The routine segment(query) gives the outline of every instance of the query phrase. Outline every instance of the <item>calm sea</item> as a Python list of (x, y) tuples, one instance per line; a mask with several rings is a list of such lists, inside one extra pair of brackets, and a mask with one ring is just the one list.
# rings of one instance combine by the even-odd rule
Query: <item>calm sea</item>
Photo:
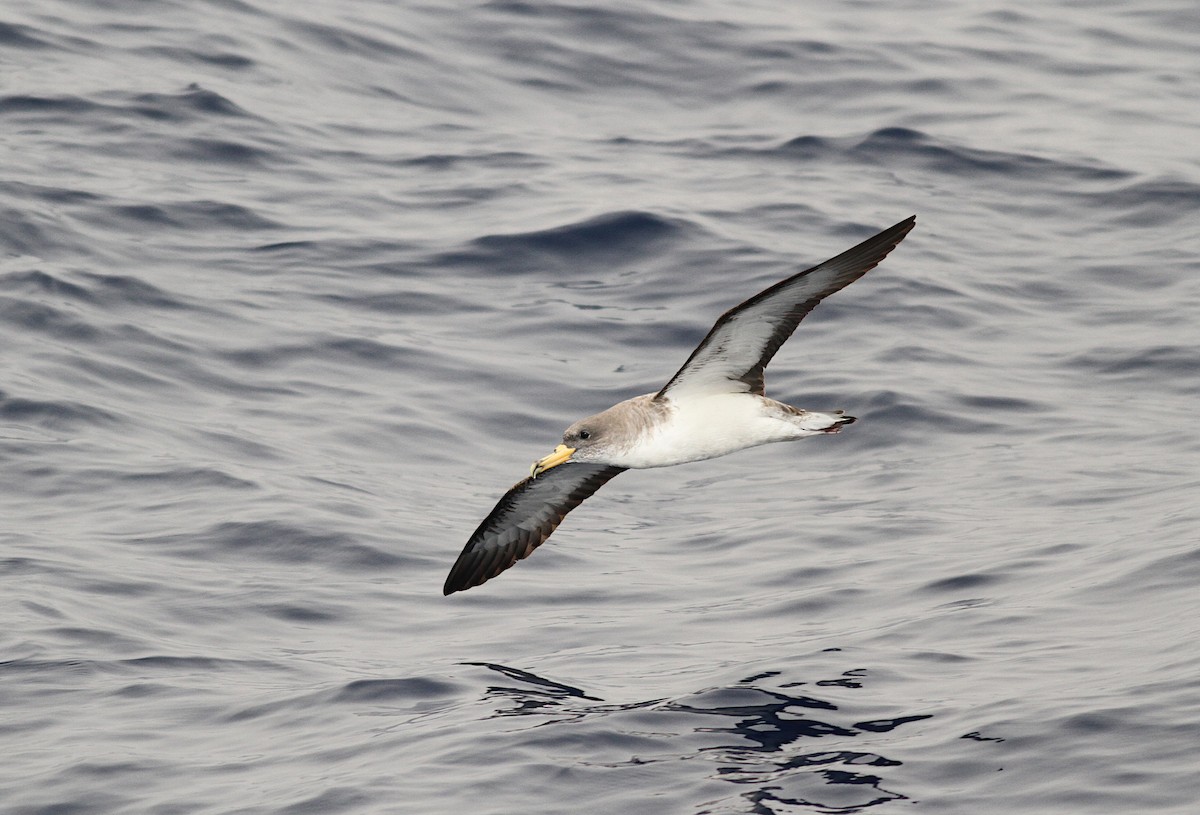
[[(282, 0), (7, 0), (0, 14), (0, 809), (5, 815), (398, 813), (702, 815), (828, 813), (1194, 813), (1200, 805), (1200, 260), (1200, 11), (1195, 3), (674, 2), (289, 3)], [(624, 473), (578, 509), (536, 555), (486, 586), (444, 599), (441, 582), (476, 523), (573, 420), (663, 384), (725, 308), (915, 212), (918, 227), (880, 268), (818, 308), (770, 367), (767, 392), (789, 403), (859, 416), (847, 432), (671, 469)]]

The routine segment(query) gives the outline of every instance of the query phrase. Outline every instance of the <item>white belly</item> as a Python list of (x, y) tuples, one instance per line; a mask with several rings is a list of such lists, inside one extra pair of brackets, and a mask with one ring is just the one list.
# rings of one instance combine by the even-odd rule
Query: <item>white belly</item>
[(798, 424), (795, 417), (770, 407), (773, 403), (756, 395), (747, 393), (722, 393), (671, 401), (671, 412), (639, 438), (639, 443), (626, 450), (612, 463), (631, 468), (647, 468), (667, 466), (717, 457), (746, 448), (779, 441), (793, 440), (819, 431), (808, 430)]

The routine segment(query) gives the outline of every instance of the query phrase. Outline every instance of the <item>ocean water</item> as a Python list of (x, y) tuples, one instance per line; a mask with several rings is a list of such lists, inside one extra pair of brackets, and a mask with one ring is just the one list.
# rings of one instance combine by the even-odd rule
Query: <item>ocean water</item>
[[(1196, 813), (1200, 798), (1200, 152), (1200, 13), (1194, 3), (775, 2), (306, 4), (267, 0), (123, 3), (9, 0), (0, 11), (0, 807), (4, 813), (681, 813)], [(725, 308), (915, 212), (918, 226), (882, 266), (818, 307), (770, 366), (767, 393), (793, 404), (858, 416), (847, 432), (671, 469), (624, 473), (574, 512), (537, 554), (485, 586), (444, 599), (441, 582), (476, 523), (573, 420), (662, 385)]]

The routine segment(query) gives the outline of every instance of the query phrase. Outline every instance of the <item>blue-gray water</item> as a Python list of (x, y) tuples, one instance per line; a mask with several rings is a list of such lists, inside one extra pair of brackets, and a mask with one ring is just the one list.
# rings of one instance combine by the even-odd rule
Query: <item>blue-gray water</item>
[[(308, 4), (266, 0), (119, 3), (14, 0), (0, 11), (0, 805), (4, 813), (721, 813), (1194, 813), (1200, 796), (1200, 152), (1200, 13), (1193, 2), (968, 5), (942, 2), (791, 2)], [(767, 391), (794, 404), (858, 415), (848, 432), (667, 470), (624, 473), (582, 506), (534, 556), (483, 587), (443, 599), (440, 584), (474, 525), (574, 419), (663, 384), (724, 308), (914, 212), (918, 227), (880, 268), (820, 306), (773, 362)]]

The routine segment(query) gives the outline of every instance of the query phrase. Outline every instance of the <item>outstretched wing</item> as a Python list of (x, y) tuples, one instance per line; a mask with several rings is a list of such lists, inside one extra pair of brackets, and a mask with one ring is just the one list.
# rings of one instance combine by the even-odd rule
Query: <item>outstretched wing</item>
[(682, 367), (655, 397), (661, 398), (668, 394), (741, 392), (764, 393), (764, 369), (778, 349), (791, 335), (804, 317), (823, 299), (850, 284), (882, 261), (915, 225), (915, 215), (903, 221), (833, 258), (773, 285), (722, 315)]
[(510, 489), (472, 535), (450, 572), (443, 589), (445, 595), (478, 585), (499, 574), (530, 554), (549, 537), (569, 512), (625, 468), (610, 465), (568, 462), (546, 471), (534, 478), (526, 478)]

